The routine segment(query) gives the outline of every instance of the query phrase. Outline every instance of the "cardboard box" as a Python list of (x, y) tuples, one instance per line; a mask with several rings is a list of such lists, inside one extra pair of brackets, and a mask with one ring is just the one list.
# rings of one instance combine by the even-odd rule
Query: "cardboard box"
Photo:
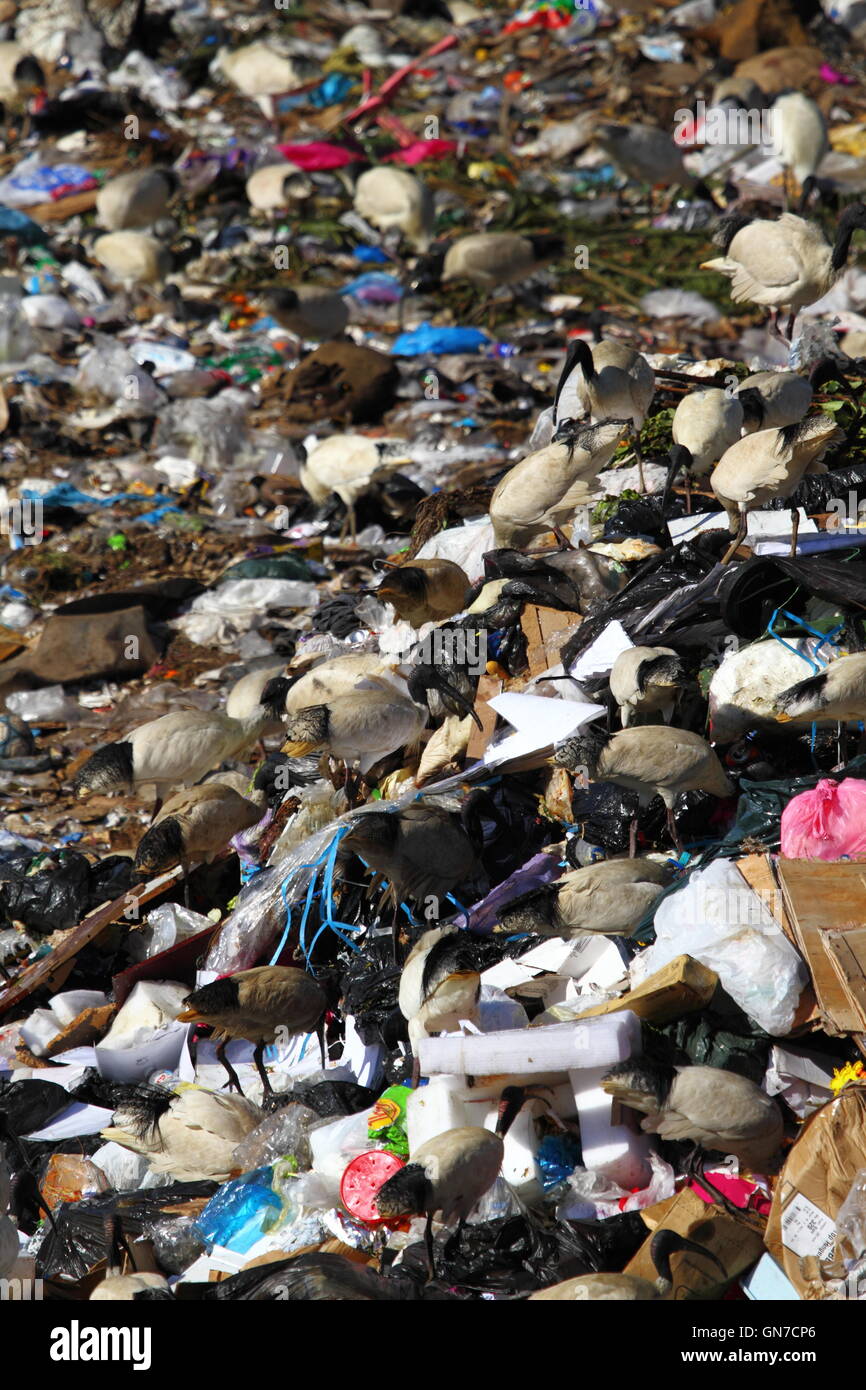
[(706, 1008), (719, 983), (717, 974), (687, 955), (680, 955), (647, 979), (636, 989), (627, 993), (620, 998), (589, 1009), (578, 1016), (584, 1018), (629, 1009), (640, 1018), (662, 1024), (680, 1017), (684, 1013)]
[(791, 1150), (776, 1185), (765, 1237), (765, 1245), (803, 1299), (822, 1299), (830, 1295), (824, 1284), (835, 1261), (835, 1218), (859, 1170), (866, 1167), (866, 1085), (850, 1085), (808, 1120)]
[[(731, 1282), (757, 1262), (763, 1252), (762, 1236), (753, 1219), (734, 1217), (719, 1206), (707, 1204), (688, 1186), (669, 1204), (663, 1218), (655, 1227), (675, 1231), (704, 1247), (720, 1261), (726, 1272), (725, 1279), (712, 1261), (688, 1252), (676, 1253), (671, 1260), (673, 1287), (663, 1299), (673, 1301), (694, 1298), (717, 1298)], [(658, 1275), (650, 1255), (651, 1234), (625, 1268), (625, 1272), (654, 1282)]]

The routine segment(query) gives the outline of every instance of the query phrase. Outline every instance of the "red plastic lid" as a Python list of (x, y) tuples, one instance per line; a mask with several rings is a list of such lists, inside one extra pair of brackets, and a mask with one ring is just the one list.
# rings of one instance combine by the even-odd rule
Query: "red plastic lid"
[(369, 1151), (358, 1156), (350, 1162), (343, 1173), (340, 1190), (341, 1200), (345, 1208), (355, 1219), (377, 1227), (383, 1225), (384, 1221), (375, 1205), (375, 1198), (384, 1183), (405, 1165), (405, 1161), (390, 1151), (382, 1149)]

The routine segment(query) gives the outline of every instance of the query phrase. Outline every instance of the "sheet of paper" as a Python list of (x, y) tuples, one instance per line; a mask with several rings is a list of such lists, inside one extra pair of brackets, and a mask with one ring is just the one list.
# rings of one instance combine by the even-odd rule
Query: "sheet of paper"
[[(789, 545), (792, 530), (791, 515), (790, 511), (755, 511), (749, 513), (746, 543), (762, 539), (787, 537)], [(672, 540), (676, 544), (701, 532), (714, 529), (730, 530), (726, 512), (713, 513), (701, 513), (671, 520), (668, 525)], [(799, 508), (799, 535), (817, 534), (818, 530), (816, 523), (808, 517), (803, 509)]]
[(813, 1255), (821, 1259), (829, 1258), (835, 1250), (835, 1222), (803, 1194), (798, 1192), (785, 1208), (782, 1217), (782, 1243), (796, 1255), (803, 1256)]
[(188, 1024), (173, 1024), (167, 1028), (156, 1032), (149, 1041), (128, 1049), (108, 1049), (98, 1046), (94, 1049), (97, 1069), (104, 1078), (120, 1083), (144, 1081), (155, 1071), (176, 1072), (188, 1030)]
[(45, 1140), (58, 1141), (98, 1133), (112, 1122), (113, 1110), (76, 1102), (63, 1111), (48, 1126), (24, 1136), (27, 1140)]
[(609, 673), (617, 657), (623, 652), (631, 648), (634, 644), (620, 623), (614, 619), (577, 659), (569, 673), (573, 678), (578, 680), (598, 674)]
[(574, 733), (605, 711), (603, 706), (595, 704), (582, 704), (520, 693), (506, 692), (492, 698), (489, 702), (491, 707), (515, 728), (516, 733), (487, 749), (484, 756), (485, 765), (493, 767), (516, 758), (538, 753)]

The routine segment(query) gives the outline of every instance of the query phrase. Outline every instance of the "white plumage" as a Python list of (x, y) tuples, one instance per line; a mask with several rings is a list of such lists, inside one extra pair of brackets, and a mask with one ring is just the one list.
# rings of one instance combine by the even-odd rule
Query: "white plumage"
[[(273, 212), (285, 209), (291, 195), (287, 190), (287, 181), (304, 177), (298, 166), (289, 162), (284, 161), (263, 166), (253, 172), (247, 180), (245, 188), (247, 198), (251, 206), (258, 211)], [(305, 190), (308, 185), (305, 179), (297, 185)]]
[(814, 175), (829, 149), (827, 126), (822, 112), (813, 100), (801, 92), (788, 92), (777, 97), (771, 109), (773, 125), (773, 151), (786, 170), (790, 169), (801, 186)]
[(655, 375), (645, 358), (640, 352), (613, 340), (605, 339), (591, 347), (585, 340), (577, 338), (570, 342), (559, 380), (554, 405), (554, 422), (558, 425), (565, 419), (589, 415), (592, 421), (611, 419), (630, 420), (636, 432), (640, 430), (651, 405), (655, 389)]
[[(825, 473), (829, 470), (820, 460), (830, 444), (845, 437), (827, 414), (819, 414), (780, 429), (765, 429), (743, 437), (728, 449), (711, 475), (710, 483), (713, 491), (728, 515), (735, 538), (724, 559), (726, 564), (746, 537), (749, 511), (777, 498), (787, 498), (797, 488), (805, 474)], [(796, 550), (796, 529), (791, 552)]]
[(866, 716), (866, 653), (856, 653), (833, 660), (827, 668), (792, 684), (781, 693), (777, 700), (777, 718), (782, 721), (792, 720), (801, 723), (810, 723), (814, 720), (845, 721), (862, 721)]
[(609, 679), (610, 691), (620, 710), (622, 724), (624, 729), (637, 718), (661, 713), (666, 722), (670, 722), (676, 703), (676, 693), (685, 675), (677, 653), (670, 648), (637, 646), (620, 653), (614, 662)]
[(744, 413), (742, 404), (736, 395), (729, 396), (722, 388), (710, 388), (693, 392), (683, 397), (676, 409), (671, 427), (673, 442), (687, 449), (691, 457), (690, 470), (699, 475), (706, 474), (733, 443), (740, 438), (744, 423)]
[(398, 1000), (400, 1011), (408, 1022), (409, 1039), (415, 1057), (419, 1040), (426, 1036), (458, 1029), (463, 1018), (477, 1023), (480, 991), (480, 975), (469, 959), (469, 945), (464, 934), (453, 928), (435, 928), (422, 934), (405, 961), (401, 975)]
[(383, 232), (399, 230), (418, 251), (426, 250), (432, 239), (435, 216), (433, 197), (426, 185), (407, 171), (388, 166), (381, 166), (365, 171), (359, 178), (355, 188), (354, 203), (355, 211), (368, 222)]
[(118, 1109), (113, 1116), (113, 1125), (102, 1131), (102, 1137), (146, 1156), (152, 1172), (180, 1181), (227, 1180), (238, 1167), (233, 1158), (234, 1149), (262, 1121), (263, 1115), (259, 1107), (242, 1096), (208, 1091), (189, 1086), (173, 1097), (164, 1112), (156, 1117), (130, 1105)]
[(160, 282), (171, 272), (172, 259), (168, 248), (155, 238), (136, 231), (123, 230), (111, 232), (99, 237), (93, 242), (92, 255), (110, 274), (126, 288), (141, 284), (148, 285)]
[(137, 1272), (127, 1275), (115, 1274), (109, 1275), (93, 1289), (89, 1301), (134, 1301), (137, 1294), (149, 1289), (168, 1289), (168, 1282), (164, 1276), (156, 1273)]
[(628, 425), (627, 420), (617, 419), (571, 431), (565, 439), (557, 440), (518, 463), (499, 481), (492, 495), (489, 511), (497, 547), (524, 545), (554, 526), (559, 526), (572, 519), (577, 508), (588, 501), (591, 486), (599, 472), (609, 463)]
[(146, 785), (154, 785), (159, 801), (176, 787), (196, 782), (226, 759), (237, 757), (258, 739), (263, 710), (256, 710), (240, 720), (215, 712), (184, 710), (171, 713), (137, 727), (125, 739), (98, 749), (76, 775), (74, 785), (77, 792), (89, 791), (104, 792), (121, 789), (132, 791)]
[(253, 99), (267, 118), (272, 119), (274, 114), (273, 98), (287, 92), (299, 84), (299, 77), (293, 62), (263, 41), (257, 41), (234, 50), (220, 49), (211, 67), (212, 71), (222, 74), (229, 83), (245, 96)]
[(150, 226), (162, 216), (172, 195), (176, 180), (173, 174), (159, 169), (150, 168), (122, 174), (104, 184), (97, 195), (96, 205), (97, 221), (112, 232)]
[[(736, 392), (738, 396), (749, 390), (757, 391), (762, 403), (763, 413), (761, 421), (756, 427), (762, 429), (783, 427), (803, 419), (812, 404), (813, 390), (807, 378), (794, 371), (765, 371), (750, 375), (740, 383)], [(750, 423), (746, 420), (745, 429), (750, 430)]]
[(348, 764), (357, 762), (364, 773), (381, 758), (402, 748), (416, 746), (426, 722), (427, 710), (415, 704), (408, 694), (402, 694), (391, 681), (377, 675), (360, 681), (347, 693), (320, 704), (308, 706), (288, 716), (286, 727), (287, 740), (282, 750), (291, 756), (301, 756), (321, 748)]
[(721, 225), (720, 234), (724, 255), (702, 264), (701, 268), (715, 270), (731, 280), (730, 296), (735, 303), (748, 302), (773, 308), (778, 315), (784, 307), (789, 307), (788, 336), (792, 334), (794, 321), (799, 310), (823, 297), (832, 287), (846, 263), (854, 230), (866, 227), (866, 207), (859, 202), (846, 207), (839, 220), (835, 242), (831, 247), (819, 225), (787, 212), (776, 221), (760, 219), (743, 223), (735, 218)]
[(395, 469), (409, 462), (405, 452), (394, 452), (395, 446), (357, 434), (338, 434), (325, 439), (311, 450), (300, 470), (300, 481), (314, 502), (320, 506), (335, 492), (347, 507), (349, 524), (354, 536), (355, 526), (354, 504), (369, 486), (374, 474), (380, 469)]

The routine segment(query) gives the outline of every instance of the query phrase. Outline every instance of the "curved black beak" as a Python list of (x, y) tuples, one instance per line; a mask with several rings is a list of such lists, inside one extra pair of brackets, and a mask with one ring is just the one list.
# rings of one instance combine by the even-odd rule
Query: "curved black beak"
[(669, 1284), (673, 1282), (671, 1271), (671, 1256), (676, 1253), (688, 1253), (701, 1256), (715, 1265), (723, 1277), (727, 1277), (727, 1271), (717, 1256), (703, 1246), (670, 1229), (662, 1228), (654, 1235), (650, 1245), (650, 1255), (659, 1276)]

